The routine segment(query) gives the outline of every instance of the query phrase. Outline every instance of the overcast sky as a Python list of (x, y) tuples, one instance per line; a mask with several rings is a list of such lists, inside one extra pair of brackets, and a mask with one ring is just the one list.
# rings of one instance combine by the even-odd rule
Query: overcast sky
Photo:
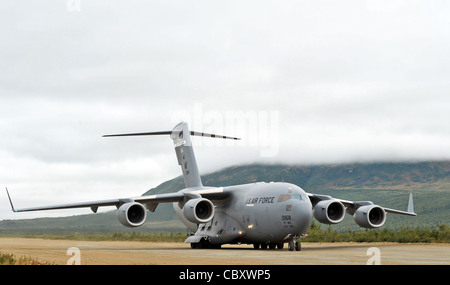
[[(3, 2), (0, 7), (0, 185), (9, 189), (17, 208), (50, 204), (135, 196), (181, 174), (171, 140), (165, 137), (102, 138), (102, 134), (170, 130), (182, 119), (194, 130), (243, 137), (240, 143), (197, 138), (193, 140), (200, 171), (206, 173), (237, 164), (258, 162), (300, 164), (382, 161), (438, 160), (450, 159), (450, 5), (447, 1), (393, 1), (389, 0), (347, 1), (160, 1), (62, 0), (26, 1), (16, 0)], [(11, 213), (5, 190), (0, 191), (0, 219), (22, 218), (86, 213), (90, 210), (61, 211), (15, 214)]]

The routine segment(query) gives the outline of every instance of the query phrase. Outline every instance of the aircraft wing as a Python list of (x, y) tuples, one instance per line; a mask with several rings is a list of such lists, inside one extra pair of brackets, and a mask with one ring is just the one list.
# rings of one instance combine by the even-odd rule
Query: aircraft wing
[(75, 208), (90, 208), (95, 213), (99, 207), (108, 206), (114, 206), (118, 209), (123, 203), (134, 202), (138, 202), (142, 204), (145, 204), (150, 211), (154, 211), (159, 203), (181, 202), (186, 196), (192, 197), (193, 196), (203, 197), (211, 199), (223, 199), (227, 195), (222, 188), (212, 188), (210, 189), (202, 189), (182, 192), (178, 192), (163, 194), (147, 195), (135, 197), (127, 198), (103, 200), (83, 202), (66, 204), (54, 205), (46, 206), (15, 209), (7, 188), (6, 190), (11, 206), (13, 212), (23, 212), (47, 210), (51, 210)]
[[(336, 200), (342, 203), (346, 207), (347, 211), (353, 214), (359, 207), (367, 205), (374, 205), (373, 201), (352, 201), (334, 198), (328, 195), (324, 195), (316, 194), (306, 193), (310, 199), (312, 203), (313, 207), (319, 202), (325, 200)], [(412, 192), (409, 197), (408, 207), (407, 211), (398, 210), (384, 207), (380, 206), (385, 212), (389, 213), (405, 215), (412, 216), (418, 216), (414, 211)]]
[(178, 192), (166, 194), (149, 195), (130, 198), (115, 199), (92, 201), (75, 203), (55, 205), (36, 207), (25, 208), (15, 209), (8, 191), (6, 188), (7, 193), (11, 206), (13, 212), (27, 212), (31, 211), (52, 210), (62, 209), (77, 208), (91, 208), (92, 212), (97, 212), (98, 207), (109, 206), (114, 206), (118, 208), (124, 203), (131, 202), (135, 201), (144, 204), (151, 204), (156, 205), (159, 203), (177, 202), (183, 199), (184, 195), (183, 193)]

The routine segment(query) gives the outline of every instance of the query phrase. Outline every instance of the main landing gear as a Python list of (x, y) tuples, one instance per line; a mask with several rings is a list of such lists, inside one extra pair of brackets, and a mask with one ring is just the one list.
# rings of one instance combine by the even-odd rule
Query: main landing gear
[(275, 249), (275, 248), (279, 249), (283, 249), (284, 245), (284, 243), (254, 243), (253, 245), (254, 249), (267, 249), (267, 248), (271, 249)]
[[(208, 238), (201, 238), (198, 242), (194, 242), (190, 244), (192, 249), (219, 249), (221, 248), (221, 244), (211, 244)], [(271, 250), (275, 249), (282, 250), (284, 247), (284, 242), (275, 243), (273, 242), (265, 242), (261, 243), (253, 243), (253, 248), (256, 249), (271, 249)], [(301, 249), (301, 243), (294, 237), (295, 238), (290, 238), (288, 241), (288, 250), (291, 251), (300, 251)]]
[(219, 249), (221, 248), (221, 244), (211, 244), (209, 241), (209, 240), (203, 238), (197, 243), (191, 243), (191, 248), (194, 249)]
[[(280, 250), (283, 249), (284, 245), (284, 243), (261, 243), (263, 244), (258, 243), (254, 243), (253, 245), (254, 249), (265, 249), (269, 248), (270, 249), (274, 249), (276, 248)], [(301, 249), (301, 244), (299, 241), (295, 240), (292, 240), (288, 242), (288, 250), (291, 251), (300, 251)]]

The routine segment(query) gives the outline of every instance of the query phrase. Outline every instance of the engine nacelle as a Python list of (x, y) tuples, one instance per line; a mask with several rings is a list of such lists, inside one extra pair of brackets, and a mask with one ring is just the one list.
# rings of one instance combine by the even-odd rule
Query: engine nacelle
[(145, 206), (139, 203), (135, 202), (128, 202), (130, 203), (126, 203), (119, 207), (117, 214), (118, 219), (121, 224), (128, 227), (138, 227), (142, 225), (143, 225), (146, 220), (146, 210)]
[(375, 205), (365, 205), (367, 206), (362, 206), (357, 209), (354, 214), (354, 219), (357, 224), (361, 227), (368, 228), (377, 228), (383, 226), (385, 222), (386, 218), (386, 214), (383, 208), (379, 206)]
[(339, 223), (344, 219), (345, 215), (345, 207), (340, 201), (334, 200), (324, 200), (319, 202), (314, 206), (313, 213), (314, 217), (321, 223), (328, 224), (335, 224)]
[(183, 214), (186, 219), (193, 223), (199, 224), (209, 222), (213, 217), (215, 212), (214, 208), (214, 204), (209, 200), (205, 198), (196, 198), (194, 199), (188, 200), (185, 204), (183, 208)]

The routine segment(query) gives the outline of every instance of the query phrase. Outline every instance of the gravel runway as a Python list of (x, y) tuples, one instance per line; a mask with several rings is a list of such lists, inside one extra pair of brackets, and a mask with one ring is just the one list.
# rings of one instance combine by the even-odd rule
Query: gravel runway
[(11, 253), (18, 257), (22, 256), (35, 258), (42, 262), (48, 262), (63, 265), (70, 261), (74, 263), (78, 262), (84, 265), (222, 265), (297, 265), (305, 264), (322, 265), (364, 265), (368, 263), (387, 265), (450, 265), (450, 244), (410, 244), (388, 243), (312, 243), (302, 242), (302, 251), (288, 251), (286, 245), (284, 250), (256, 250), (250, 245), (226, 245), (219, 249), (191, 249), (189, 244), (179, 243), (118, 241), (92, 241), (54, 240), (30, 238), (4, 238), (0, 239), (0, 253)]

